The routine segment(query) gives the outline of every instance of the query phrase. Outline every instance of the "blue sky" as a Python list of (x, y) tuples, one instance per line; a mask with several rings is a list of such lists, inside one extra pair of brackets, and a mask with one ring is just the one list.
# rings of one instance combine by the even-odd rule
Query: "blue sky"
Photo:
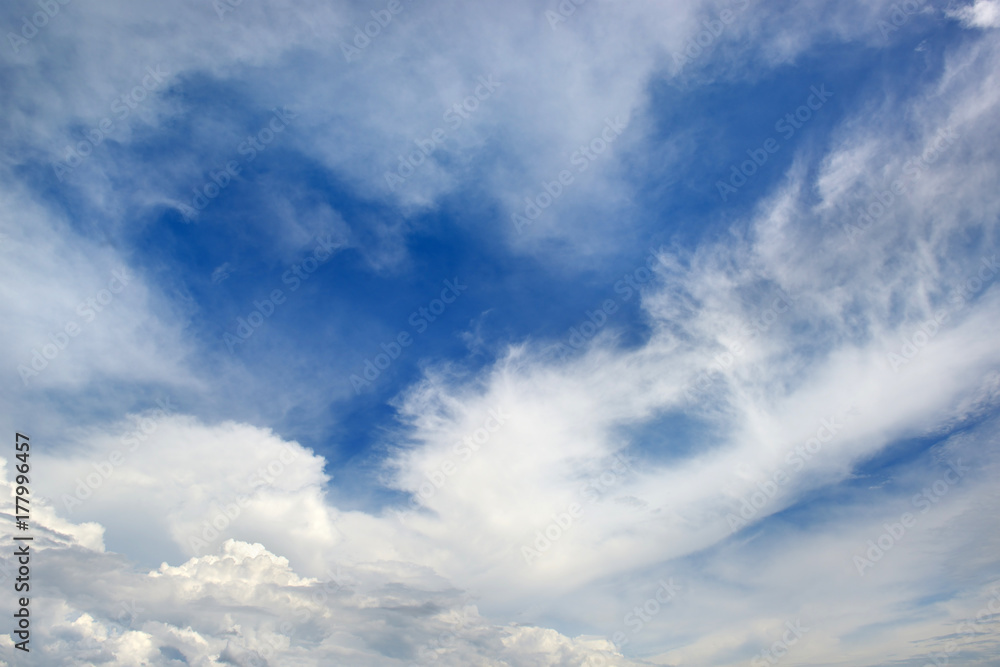
[[(0, 13), (6, 36), (0, 68), (0, 251), (3, 269), (4, 428), (39, 441), (33, 490), (38, 499), (37, 664), (94, 664), (922, 665), (944, 654), (953, 664), (986, 665), (998, 651), (997, 412), (998, 401), (997, 128), (1000, 7), (995, 0), (807, 3), (687, 0), (646, 7), (600, 1), (466, 6), (458, 3), (182, 2), (165, 7), (104, 0), (96, 4), (11, 2)], [(22, 664), (10, 636), (0, 634), (0, 660)]]

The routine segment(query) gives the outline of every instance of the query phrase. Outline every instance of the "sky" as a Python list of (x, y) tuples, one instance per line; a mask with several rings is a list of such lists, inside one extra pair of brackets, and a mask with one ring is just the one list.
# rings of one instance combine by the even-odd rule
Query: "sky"
[[(1000, 654), (1000, 344), (1000, 237), (1000, 2), (996, 0), (752, 0), (424, 2), (13, 0), (0, 7), (0, 355), (1, 483), (10, 495), (1, 519), (2, 665), (286, 665), (527, 667), (993, 665)], [(17, 646), (14, 539), (31, 535), (30, 653)], [(18, 485), (17, 433), (30, 438), (30, 529), (15, 527)]]

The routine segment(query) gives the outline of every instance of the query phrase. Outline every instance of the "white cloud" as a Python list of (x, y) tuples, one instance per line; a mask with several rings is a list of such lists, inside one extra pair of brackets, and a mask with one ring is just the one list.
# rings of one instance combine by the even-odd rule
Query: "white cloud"
[[(58, 222), (28, 199), (6, 191), (2, 226), (7, 237), (5, 248), (8, 257), (31, 257), (32, 261), (5, 261), (2, 268), (3, 302), (11, 317), (0, 330), (5, 342), (3, 364), (14, 371), (18, 389), (28, 391), (44, 388), (80, 388), (100, 377), (137, 382), (159, 382), (192, 387), (195, 383), (191, 373), (179, 364), (190, 351), (175, 324), (163, 320), (173, 314), (156, 302), (140, 271), (109, 246), (91, 242), (63, 221)], [(24, 218), (30, 218), (33, 224), (25, 225)]]
[[(319, 161), (363, 198), (390, 201), (413, 213), (437, 204), (471, 179), (503, 207), (501, 233), (521, 252), (570, 250), (565, 259), (613, 252), (630, 199), (619, 160), (642, 146), (653, 123), (647, 84), (676, 69), (675, 57), (728, 7), (736, 15), (709, 48), (721, 58), (698, 57), (679, 74), (692, 79), (747, 76), (751, 65), (761, 61), (768, 67), (789, 63), (816, 42), (826, 40), (874, 40), (876, 21), (892, 3), (824, 3), (775, 9), (763, 4), (686, 2), (636, 8), (592, 0), (552, 30), (542, 3), (507, 3), (501, 8), (459, 4), (447, 11), (409, 3), (351, 63), (341, 49), (370, 18), (371, 7), (317, 3), (237, 7), (220, 20), (209, 4), (195, 0), (165, 9), (108, 1), (97, 7), (70, 7), (16, 56), (10, 70), (17, 95), (5, 100), (10, 133), (20, 137), (14, 161), (65, 159), (65, 150), (109, 114), (113, 101), (141, 83), (148, 67), (159, 66), (169, 74), (67, 178), (67, 184), (110, 215), (109, 228), (119, 230), (137, 223), (123, 219), (122, 190), (135, 192), (134, 202), (146, 215), (190, 201), (191, 191), (228, 160), (242, 158), (237, 149), (246, 136), (242, 124), (197, 106), (197, 91), (207, 84), (239, 87), (246, 104), (263, 112), (279, 104), (298, 110), (299, 116), (280, 138), (282, 149), (295, 150)], [(632, 118), (627, 131), (570, 186), (571, 191), (523, 236), (516, 233), (509, 216), (569, 166), (574, 151), (598, 136), (608, 118)], [(390, 191), (384, 176), (436, 128), (448, 129), (441, 159), (419, 167), (404, 185)], [(112, 141), (129, 148), (140, 145), (151, 132), (182, 120), (191, 127), (184, 146), (158, 147), (156, 162), (110, 150)], [(473, 93), (480, 77), (493, 75), (503, 85), (453, 131), (443, 114)], [(388, 225), (385, 245), (364, 248), (377, 266), (408, 225)], [(280, 205), (260, 214), (269, 221), (287, 218)], [(150, 23), (170, 38), (156, 39), (141, 27)], [(112, 32), (120, 37), (113, 41), (95, 37)], [(43, 66), (48, 76), (33, 76)]]
[[(327, 567), (320, 578), (301, 577), (287, 561), (259, 545), (229, 539), (218, 545), (215, 554), (192, 558), (175, 567), (164, 564), (145, 574), (119, 556), (105, 552), (93, 541), (91, 524), (77, 526), (53, 519), (51, 511), (35, 509), (32, 520), (37, 541), (33, 543), (32, 656), (37, 665), (78, 665), (93, 664), (302, 665), (334, 662), (345, 665), (406, 665), (417, 659), (457, 665), (466, 664), (486, 652), (496, 657), (485, 664), (568, 665), (613, 655), (607, 643), (573, 639), (540, 628), (497, 626), (482, 617), (468, 599), (425, 568), (389, 563), (375, 563), (357, 568)], [(0, 636), (0, 652), (10, 661), (16, 655), (9, 635)], [(4, 554), (1, 570), (9, 577), (14, 559)], [(617, 658), (617, 665), (638, 664)]]
[(967, 5), (956, 10), (949, 11), (949, 16), (956, 18), (968, 27), (973, 28), (1000, 28), (1000, 3), (995, 0), (976, 0), (973, 4)]

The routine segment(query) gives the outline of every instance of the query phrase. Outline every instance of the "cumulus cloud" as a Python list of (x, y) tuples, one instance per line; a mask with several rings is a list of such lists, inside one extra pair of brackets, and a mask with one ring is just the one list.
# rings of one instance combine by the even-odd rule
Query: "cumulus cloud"
[[(570, 638), (542, 628), (494, 625), (480, 615), (470, 598), (427, 569), (399, 563), (377, 563), (351, 568), (328, 565), (320, 578), (299, 576), (286, 558), (275, 555), (260, 544), (226, 539), (210, 554), (143, 572), (119, 555), (104, 551), (97, 524), (74, 524), (55, 517), (50, 508), (36, 508), (33, 517), (35, 533), (40, 539), (32, 544), (35, 582), (32, 590), (34, 659), (39, 664), (171, 665), (176, 664), (223, 665), (314, 664), (326, 662), (348, 665), (468, 664), (486, 653), (492, 656), (485, 664), (567, 665), (572, 664), (638, 664), (617, 657), (608, 642)], [(15, 560), (6, 554), (1, 565), (5, 580), (14, 576)], [(15, 652), (9, 634), (0, 639), (0, 650), (11, 660)], [(13, 492), (13, 485), (4, 480), (5, 491)]]

